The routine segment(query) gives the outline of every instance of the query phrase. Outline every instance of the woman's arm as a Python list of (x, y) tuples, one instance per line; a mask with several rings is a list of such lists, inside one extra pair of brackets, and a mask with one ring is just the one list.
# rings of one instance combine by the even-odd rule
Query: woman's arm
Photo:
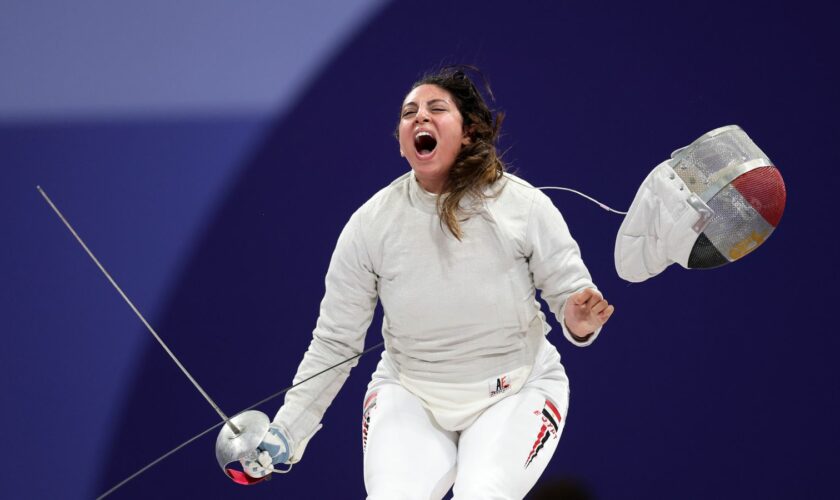
[[(591, 344), (614, 309), (601, 298), (581, 257), (579, 247), (571, 235), (563, 217), (548, 197), (537, 191), (532, 204), (526, 234), (529, 268), (532, 274), (535, 285), (561, 325), (566, 338), (576, 345), (585, 346)], [(592, 292), (600, 299), (596, 301)], [(589, 317), (594, 311), (595, 317)], [(599, 320), (606, 314), (606, 318)]]
[[(325, 280), (326, 291), (320, 306), (320, 311), (312, 339), (294, 378), (295, 384), (334, 364), (358, 354), (363, 350), (365, 336), (373, 315), (377, 300), (377, 277), (373, 271), (362, 233), (360, 212), (356, 211), (346, 225), (337, 242)], [(308, 440), (317, 430), (326, 410), (348, 377), (350, 369), (358, 363), (354, 361), (336, 368), (292, 389), (286, 394), (284, 403), (273, 420), (289, 432), (294, 459), (299, 459)]]

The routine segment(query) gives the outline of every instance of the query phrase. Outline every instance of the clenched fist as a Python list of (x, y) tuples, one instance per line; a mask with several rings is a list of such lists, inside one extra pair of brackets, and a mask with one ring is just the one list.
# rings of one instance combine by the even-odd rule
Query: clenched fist
[(605, 324), (616, 309), (606, 301), (599, 292), (591, 288), (587, 288), (570, 296), (566, 301), (564, 318), (567, 329), (576, 337), (581, 338), (587, 337)]

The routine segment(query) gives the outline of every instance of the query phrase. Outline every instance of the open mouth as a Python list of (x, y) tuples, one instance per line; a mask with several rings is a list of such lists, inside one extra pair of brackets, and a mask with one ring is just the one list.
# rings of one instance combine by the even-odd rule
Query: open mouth
[(429, 132), (421, 131), (414, 136), (414, 146), (419, 155), (427, 155), (432, 153), (436, 147), (437, 141)]

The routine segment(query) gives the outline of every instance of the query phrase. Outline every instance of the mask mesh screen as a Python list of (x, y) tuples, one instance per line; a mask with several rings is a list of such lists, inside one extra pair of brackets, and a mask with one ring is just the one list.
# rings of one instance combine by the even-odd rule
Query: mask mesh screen
[(775, 167), (770, 166), (753, 170), (737, 178), (732, 182), (732, 186), (736, 188), (750, 205), (773, 227), (777, 226), (782, 216), (786, 201), (786, 192), (784, 183), (779, 172)]
[(727, 131), (702, 140), (674, 153), (673, 158), (673, 167), (676, 173), (686, 185), (690, 191), (699, 194), (703, 193), (715, 180), (717, 172), (729, 166), (743, 163), (758, 158), (767, 157), (749, 137), (740, 128)]
[(695, 243), (689, 256), (687, 267), (693, 269), (708, 269), (721, 266), (729, 262), (717, 249), (709, 240), (705, 235), (701, 233)]
[(707, 239), (727, 261), (734, 261), (744, 256), (755, 249), (768, 238), (776, 226), (770, 222), (778, 223), (784, 208), (785, 200), (785, 189), (781, 177), (775, 167), (769, 166), (753, 170), (737, 178), (710, 200), (708, 204), (715, 214), (704, 232)]

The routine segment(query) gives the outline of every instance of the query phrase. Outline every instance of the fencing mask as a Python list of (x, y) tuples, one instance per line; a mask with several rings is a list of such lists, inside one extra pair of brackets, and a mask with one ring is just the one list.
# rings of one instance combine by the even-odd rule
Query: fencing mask
[(768, 238), (778, 224), (785, 206), (786, 192), (781, 175), (767, 157), (739, 126), (731, 125), (710, 131), (689, 145), (674, 152), (671, 157), (654, 168), (641, 185), (619, 230), (615, 247), (615, 266), (620, 277), (631, 282), (640, 282), (656, 275), (675, 262), (687, 269), (714, 268), (737, 260), (753, 250)]

